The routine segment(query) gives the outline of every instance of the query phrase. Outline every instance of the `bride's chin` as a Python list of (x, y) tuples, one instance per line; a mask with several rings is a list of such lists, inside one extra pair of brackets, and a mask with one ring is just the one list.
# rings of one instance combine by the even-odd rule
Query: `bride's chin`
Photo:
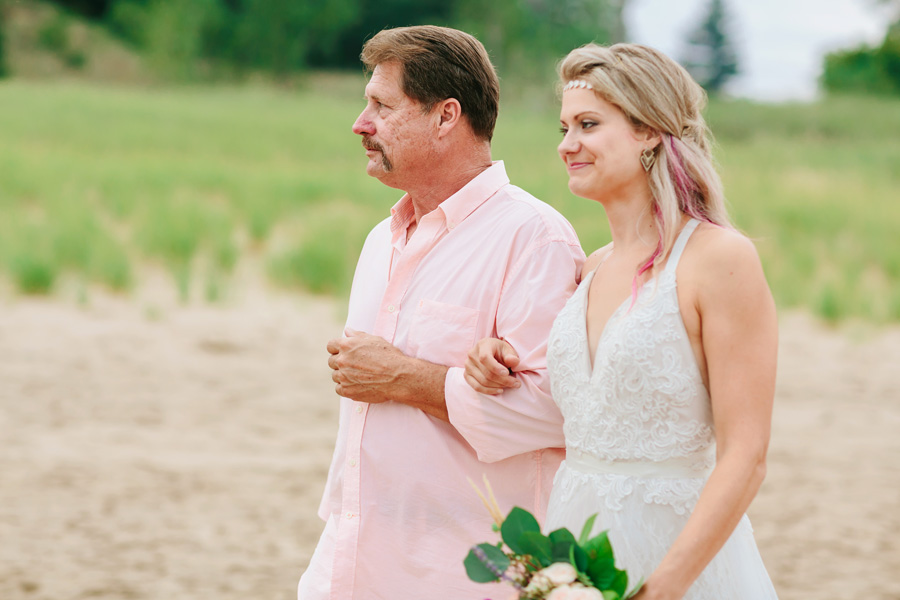
[(579, 182), (570, 179), (568, 186), (569, 189), (572, 194), (582, 198), (590, 199), (594, 199), (590, 189), (586, 189), (586, 186), (585, 186)]

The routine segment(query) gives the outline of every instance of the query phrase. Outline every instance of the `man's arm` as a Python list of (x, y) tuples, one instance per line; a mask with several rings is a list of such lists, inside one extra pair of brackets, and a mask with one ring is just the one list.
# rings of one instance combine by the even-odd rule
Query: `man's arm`
[(544, 448), (564, 447), (563, 418), (551, 396), (546, 361), (547, 342), (552, 323), (575, 288), (585, 256), (575, 240), (551, 239), (538, 244), (520, 258), (519, 264), (508, 273), (496, 315), (496, 334), (514, 348), (520, 360), (513, 368), (513, 373), (520, 386), (508, 388), (496, 395), (477, 393), (465, 380), (463, 368), (453, 367), (448, 370), (444, 391), (450, 422), (472, 447), (483, 462), (493, 462)]
[(371, 403), (381, 403), (389, 400), (409, 405), (445, 422), (450, 422), (444, 394), (445, 379), (448, 367), (408, 356), (382, 338), (376, 336), (347, 329), (345, 337), (332, 340), (326, 346), (331, 356), (327, 362), (333, 370), (332, 378), (336, 385), (335, 390), (338, 394), (356, 401)]

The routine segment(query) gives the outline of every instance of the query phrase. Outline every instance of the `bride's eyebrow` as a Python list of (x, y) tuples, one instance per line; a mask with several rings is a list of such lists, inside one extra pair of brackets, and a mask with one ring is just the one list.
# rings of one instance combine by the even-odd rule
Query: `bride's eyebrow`
[[(584, 111), (571, 117), (571, 120), (575, 121), (583, 118), (586, 116), (591, 115), (592, 118), (599, 119), (600, 117), (596, 112), (592, 111)], [(566, 122), (561, 118), (560, 123)]]

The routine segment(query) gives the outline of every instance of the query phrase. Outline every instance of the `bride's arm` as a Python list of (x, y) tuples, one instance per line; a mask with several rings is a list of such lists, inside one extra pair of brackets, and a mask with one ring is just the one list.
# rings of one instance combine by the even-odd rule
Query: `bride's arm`
[(680, 599), (725, 543), (755, 496), (764, 478), (775, 384), (777, 344), (777, 321), (774, 303), (755, 249), (749, 240), (733, 232), (719, 229), (698, 237), (690, 265), (690, 279), (697, 284), (695, 306), (700, 318), (700, 334), (706, 362), (717, 445), (717, 463), (685, 527), (647, 582), (638, 599)]

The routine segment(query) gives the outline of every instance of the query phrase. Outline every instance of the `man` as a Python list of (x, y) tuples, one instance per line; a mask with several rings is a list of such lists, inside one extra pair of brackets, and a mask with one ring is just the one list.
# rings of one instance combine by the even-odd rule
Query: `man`
[[(470, 35), (452, 29), (424, 26), (381, 31), (365, 45), (361, 57), (372, 74), (365, 90), (366, 106), (353, 127), (366, 151), (368, 174), (407, 193), (367, 238), (353, 279), (345, 337), (328, 342), (335, 389), (342, 398), (337, 444), (319, 514), (327, 524), (299, 588), (299, 600), (444, 599), (482, 598), (493, 590), (467, 580), (462, 562), (471, 546), (491, 538), (491, 517), (467, 482), (487, 476), (504, 512), (518, 504), (542, 517), (554, 474), (563, 456), (562, 416), (550, 397), (545, 364), (546, 341), (552, 321), (576, 286), (584, 256), (573, 229), (556, 211), (509, 183), (502, 162), (491, 163), (490, 143), (498, 110), (499, 90), (496, 74), (482, 45)], [(519, 386), (495, 396), (477, 394), (465, 381), (462, 367), (474, 342), (488, 336), (506, 338), (519, 352), (515, 376)]]

